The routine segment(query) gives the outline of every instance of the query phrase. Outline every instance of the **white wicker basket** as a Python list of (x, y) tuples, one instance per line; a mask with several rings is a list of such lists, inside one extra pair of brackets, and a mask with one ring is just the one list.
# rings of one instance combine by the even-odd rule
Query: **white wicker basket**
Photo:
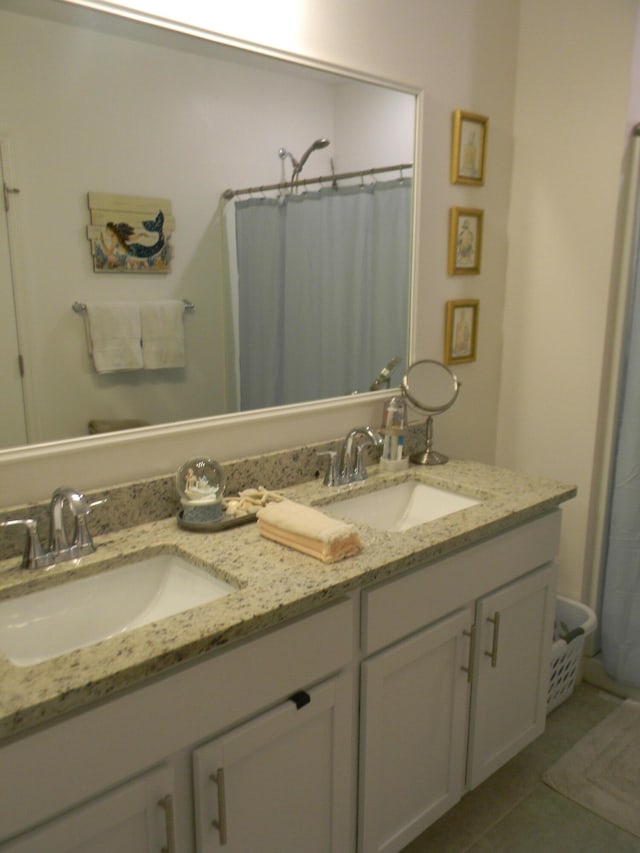
[[(551, 654), (550, 675), (547, 704), (547, 714), (554, 709), (571, 695), (575, 687), (579, 671), (586, 637), (594, 631), (597, 623), (596, 613), (586, 605), (558, 595), (556, 602), (556, 614), (554, 636)], [(576, 635), (568, 642), (557, 637), (562, 634), (582, 628), (582, 633)]]

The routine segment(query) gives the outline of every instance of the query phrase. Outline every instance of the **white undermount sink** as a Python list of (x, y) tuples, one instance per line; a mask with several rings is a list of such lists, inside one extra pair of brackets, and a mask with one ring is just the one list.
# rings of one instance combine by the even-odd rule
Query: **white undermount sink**
[(0, 651), (16, 666), (26, 666), (41, 662), (112, 637), (225, 596), (234, 591), (234, 587), (176, 554), (163, 553), (90, 576), (32, 592), (23, 596), (0, 602)]
[(406, 481), (399, 484), (324, 505), (322, 508), (348, 521), (361, 522), (385, 531), (401, 532), (420, 524), (428, 522), (460, 510), (479, 504), (479, 500), (414, 481)]

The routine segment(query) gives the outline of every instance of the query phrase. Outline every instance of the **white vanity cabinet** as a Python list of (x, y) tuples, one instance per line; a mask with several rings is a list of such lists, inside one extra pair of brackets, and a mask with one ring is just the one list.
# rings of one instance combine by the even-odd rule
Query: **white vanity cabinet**
[(360, 851), (399, 849), (458, 801), (463, 791), (465, 761), (468, 699), (468, 681), (463, 668), (468, 664), (472, 615), (471, 608), (459, 611), (369, 659), (362, 666), (361, 775), (361, 792)]
[(476, 644), (471, 705), (467, 783), (473, 789), (544, 731), (549, 673), (549, 653), (552, 637), (555, 606), (555, 569), (549, 563), (517, 581), (480, 600), (477, 605), (475, 626)]
[[(69, 853), (159, 853), (176, 850), (173, 819), (174, 792), (172, 775), (168, 766), (161, 766), (53, 820), (43, 827), (22, 835), (15, 841), (2, 845), (3, 853)], [(47, 758), (43, 756), (43, 768)]]
[(198, 853), (259, 851), (263, 853), (349, 851), (353, 843), (349, 817), (343, 806), (350, 798), (350, 757), (352, 746), (348, 721), (351, 715), (352, 691), (344, 679), (335, 678), (310, 690), (299, 691), (276, 708), (200, 747), (193, 753), (196, 826), (196, 845)]
[(554, 608), (555, 568), (553, 562), (558, 546), (560, 515), (557, 511), (500, 536), (363, 593), (362, 646), (365, 657), (362, 667), (359, 835), (359, 853), (399, 851), (455, 803), (467, 789), (477, 785), (543, 731)]
[[(162, 853), (189, 853), (219, 849), (219, 832), (208, 832), (207, 822), (220, 817), (218, 791), (207, 777), (224, 769), (228, 843), (222, 850), (298, 853), (303, 850), (352, 851), (355, 843), (355, 735), (353, 671), (355, 601), (347, 598), (171, 674), (133, 691), (0, 748), (0, 853)], [(287, 697), (296, 696), (300, 709)], [(196, 767), (195, 790), (191, 768)]]
[(62, 719), (0, 748), (0, 853), (227, 853), (342, 853), (396, 852), (544, 730), (555, 595), (555, 557), (559, 543), (560, 511), (556, 509), (505, 533), (487, 527), (485, 541), (460, 550), (333, 602), (320, 609), (173, 670), (128, 693)]

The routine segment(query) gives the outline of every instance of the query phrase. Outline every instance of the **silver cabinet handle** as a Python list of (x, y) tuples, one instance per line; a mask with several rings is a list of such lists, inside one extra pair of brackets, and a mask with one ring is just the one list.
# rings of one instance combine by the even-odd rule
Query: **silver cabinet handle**
[(484, 655), (491, 658), (491, 664), (492, 668), (497, 667), (500, 620), (500, 615), (499, 611), (496, 611), (493, 618), (489, 617), (487, 619), (493, 626), (493, 635), (491, 652), (484, 651)]
[(468, 683), (472, 683), (473, 673), (473, 662), (475, 653), (476, 629), (475, 624), (472, 625), (470, 630), (463, 630), (463, 635), (470, 638), (468, 662), (468, 666), (461, 666), (461, 670), (467, 673), (467, 679)]
[(214, 782), (217, 786), (218, 814), (218, 819), (211, 822), (213, 827), (217, 829), (219, 833), (220, 846), (226, 845), (227, 841), (226, 799), (224, 769), (219, 767), (218, 772), (210, 775), (210, 780)]
[(174, 812), (173, 807), (173, 798), (171, 794), (168, 794), (158, 801), (158, 806), (164, 810), (165, 816), (166, 838), (166, 846), (161, 848), (161, 853), (176, 853), (175, 840)]

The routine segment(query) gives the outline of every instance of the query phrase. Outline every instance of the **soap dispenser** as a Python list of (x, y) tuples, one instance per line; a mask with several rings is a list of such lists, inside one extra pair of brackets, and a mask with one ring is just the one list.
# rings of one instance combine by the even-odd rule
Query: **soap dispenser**
[(404, 446), (407, 424), (407, 407), (405, 399), (400, 396), (395, 396), (385, 401), (383, 411), (382, 427), (380, 431), (384, 438), (382, 456), (380, 462), (381, 470), (398, 470), (408, 467), (408, 458), (404, 456)]

